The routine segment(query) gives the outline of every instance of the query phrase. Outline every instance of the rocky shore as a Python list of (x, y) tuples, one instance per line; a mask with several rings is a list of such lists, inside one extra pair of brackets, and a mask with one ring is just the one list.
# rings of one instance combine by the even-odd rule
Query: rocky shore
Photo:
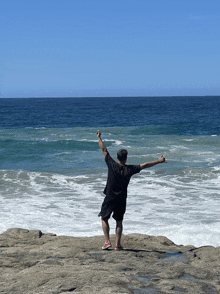
[[(8, 229), (8, 230), (0, 235), (0, 293), (9, 294), (23, 294), (94, 293), (133, 293), (137, 294), (148, 293), (152, 294), (161, 293), (204, 293), (215, 294), (220, 293), (220, 247), (207, 246), (198, 248), (191, 246), (185, 246), (177, 245), (165, 237), (159, 237), (137, 234), (124, 235), (122, 240), (124, 251), (115, 251), (114, 248), (105, 251), (101, 249), (104, 240), (103, 236), (82, 238), (78, 237), (57, 236), (53, 234), (45, 234), (38, 230), (15, 229)], [(114, 246), (114, 234), (110, 237)]]

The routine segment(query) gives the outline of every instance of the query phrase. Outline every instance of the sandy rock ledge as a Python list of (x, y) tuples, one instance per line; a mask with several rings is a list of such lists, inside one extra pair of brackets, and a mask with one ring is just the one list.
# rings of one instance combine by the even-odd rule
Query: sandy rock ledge
[[(207, 246), (198, 248), (191, 246), (178, 246), (164, 236), (159, 237), (137, 234), (124, 235), (122, 239), (124, 251), (115, 251), (114, 246), (110, 249), (105, 251), (101, 249), (104, 240), (103, 236), (82, 238), (78, 237), (57, 236), (53, 234), (45, 234), (38, 230), (17, 229), (9, 229), (0, 235), (0, 294), (31, 294), (104, 293), (129, 293), (140, 294), (147, 293), (151, 294), (164, 293), (202, 293), (215, 294), (220, 293), (220, 247)], [(111, 235), (112, 245), (114, 245), (115, 236)]]

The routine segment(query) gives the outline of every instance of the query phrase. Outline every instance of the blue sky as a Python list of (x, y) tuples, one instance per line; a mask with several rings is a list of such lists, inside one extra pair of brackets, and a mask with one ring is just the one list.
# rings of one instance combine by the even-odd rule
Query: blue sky
[(106, 96), (131, 96), (220, 95), (220, 0), (87, 0), (0, 0), (0, 97), (63, 97)]

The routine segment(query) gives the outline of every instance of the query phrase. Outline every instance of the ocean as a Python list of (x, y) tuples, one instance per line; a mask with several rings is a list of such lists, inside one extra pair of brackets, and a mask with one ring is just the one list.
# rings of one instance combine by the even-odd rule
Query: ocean
[[(102, 138), (112, 157), (116, 159), (117, 150), (123, 148), (128, 149), (128, 164), (139, 164), (157, 159), (163, 154), (167, 162), (142, 171), (131, 179), (128, 190), (127, 209), (124, 220), (124, 234), (137, 233), (159, 236), (165, 236), (177, 244), (200, 246), (207, 245), (220, 246), (220, 240), (220, 109), (220, 97), (135, 97), (101, 98), (38, 98), (0, 99), (0, 234), (9, 228), (39, 229), (44, 233), (50, 232), (58, 235), (79, 236), (91, 236), (102, 235), (101, 221), (98, 215), (104, 196), (103, 191), (106, 183), (107, 169), (96, 135), (98, 128), (102, 133)], [(111, 233), (115, 231), (115, 222), (111, 217), (110, 221)]]

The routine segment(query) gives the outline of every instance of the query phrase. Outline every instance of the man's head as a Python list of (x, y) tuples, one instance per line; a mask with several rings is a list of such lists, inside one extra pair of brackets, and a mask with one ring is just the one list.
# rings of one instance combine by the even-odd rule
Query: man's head
[(117, 159), (121, 162), (128, 160), (127, 159), (127, 155), (128, 153), (126, 149), (120, 149), (117, 153)]

